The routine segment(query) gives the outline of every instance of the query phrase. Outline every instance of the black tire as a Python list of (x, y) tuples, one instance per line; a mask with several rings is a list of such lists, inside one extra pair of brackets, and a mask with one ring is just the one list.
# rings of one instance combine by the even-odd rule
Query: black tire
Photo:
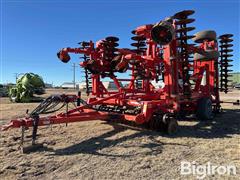
[(169, 135), (177, 134), (176, 133), (178, 129), (178, 124), (176, 119), (172, 117), (170, 117), (166, 115), (156, 115), (158, 116), (153, 116), (145, 125), (148, 129), (159, 131)]
[(156, 130), (164, 133), (170, 135), (176, 134), (176, 133), (178, 129), (178, 125), (177, 120), (172, 117), (166, 116), (168, 115), (165, 115), (161, 116), (153, 116), (147, 124), (147, 127), (153, 130)]
[(170, 135), (176, 134), (178, 130), (178, 124), (176, 120), (174, 119), (172, 119), (168, 122), (167, 127), (167, 134)]
[(206, 31), (201, 31), (193, 35), (195, 35), (195, 36), (192, 40), (197, 43), (201, 43), (205, 40), (212, 41), (212, 40), (216, 40), (217, 38), (216, 32), (212, 30), (204, 30)]
[(163, 129), (168, 135), (172, 135), (177, 133), (178, 128), (178, 124), (176, 119), (172, 117), (169, 117), (166, 113), (164, 116), (163, 114), (162, 124), (164, 129)]
[[(154, 25), (151, 31), (151, 36), (154, 42), (155, 42), (160, 45), (166, 45), (170, 43), (173, 39), (175, 35), (175, 33), (174, 28), (170, 22), (164, 21), (160, 21), (160, 22)], [(165, 33), (165, 35), (161, 35), (161, 33)]]
[(206, 50), (205, 53), (202, 54), (198, 53), (194, 53), (194, 60), (208, 60), (217, 59), (219, 56), (220, 55), (218, 51), (212, 50)]
[(212, 101), (208, 98), (203, 98), (199, 100), (197, 106), (197, 110), (196, 114), (198, 119), (201, 120), (210, 120), (214, 117), (213, 116)]

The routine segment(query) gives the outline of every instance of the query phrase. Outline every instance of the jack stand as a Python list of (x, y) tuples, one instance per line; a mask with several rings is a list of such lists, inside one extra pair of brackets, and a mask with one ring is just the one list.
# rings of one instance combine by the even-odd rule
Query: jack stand
[(24, 136), (26, 128), (24, 127), (26, 126), (21, 126), (21, 140), (20, 147), (23, 147), (24, 143), (24, 137), (26, 136)]
[(24, 140), (25, 126), (22, 126), (21, 144), (21, 147), (22, 153), (27, 153), (36, 151), (41, 148), (43, 148), (43, 143), (36, 143), (36, 139), (38, 126), (39, 120), (39, 115), (33, 115), (33, 124), (32, 139), (32, 144), (30, 146), (26, 146), (25, 148), (24, 144)]

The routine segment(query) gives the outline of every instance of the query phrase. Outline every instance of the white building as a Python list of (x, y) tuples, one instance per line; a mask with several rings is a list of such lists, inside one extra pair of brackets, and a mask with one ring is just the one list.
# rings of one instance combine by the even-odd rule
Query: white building
[[(74, 83), (70, 82), (64, 82), (61, 86), (61, 88), (68, 89), (74, 89)], [(78, 88), (78, 84), (76, 82), (76, 88)]]
[[(102, 82), (104, 86), (107, 90), (117, 90), (117, 88), (116, 84), (112, 81), (105, 81), (107, 82)], [(121, 82), (120, 81), (120, 86), (123, 87)]]
[[(102, 82), (102, 83), (107, 90), (117, 90), (117, 87), (113, 81), (106, 81)], [(81, 90), (82, 89), (86, 89), (86, 83), (85, 82), (81, 82), (76, 84), (79, 88)], [(121, 83), (120, 81), (120, 86), (123, 87)]]

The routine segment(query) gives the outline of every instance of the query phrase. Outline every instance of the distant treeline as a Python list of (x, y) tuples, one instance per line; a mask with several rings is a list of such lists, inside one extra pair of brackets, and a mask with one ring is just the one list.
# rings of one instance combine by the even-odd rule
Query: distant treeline
[(230, 73), (231, 77), (230, 75), (229, 79), (232, 80), (232, 84), (239, 84), (240, 82), (240, 72), (235, 72), (237, 73)]

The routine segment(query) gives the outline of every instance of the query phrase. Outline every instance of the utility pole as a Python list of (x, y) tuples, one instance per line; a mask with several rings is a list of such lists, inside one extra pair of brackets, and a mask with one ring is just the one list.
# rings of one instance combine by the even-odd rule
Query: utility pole
[(19, 73), (14, 73), (16, 83), (17, 85), (18, 74)]
[(76, 89), (76, 84), (75, 77), (75, 73), (77, 65), (76, 65), (74, 62), (72, 66), (73, 68), (73, 77), (74, 89)]

